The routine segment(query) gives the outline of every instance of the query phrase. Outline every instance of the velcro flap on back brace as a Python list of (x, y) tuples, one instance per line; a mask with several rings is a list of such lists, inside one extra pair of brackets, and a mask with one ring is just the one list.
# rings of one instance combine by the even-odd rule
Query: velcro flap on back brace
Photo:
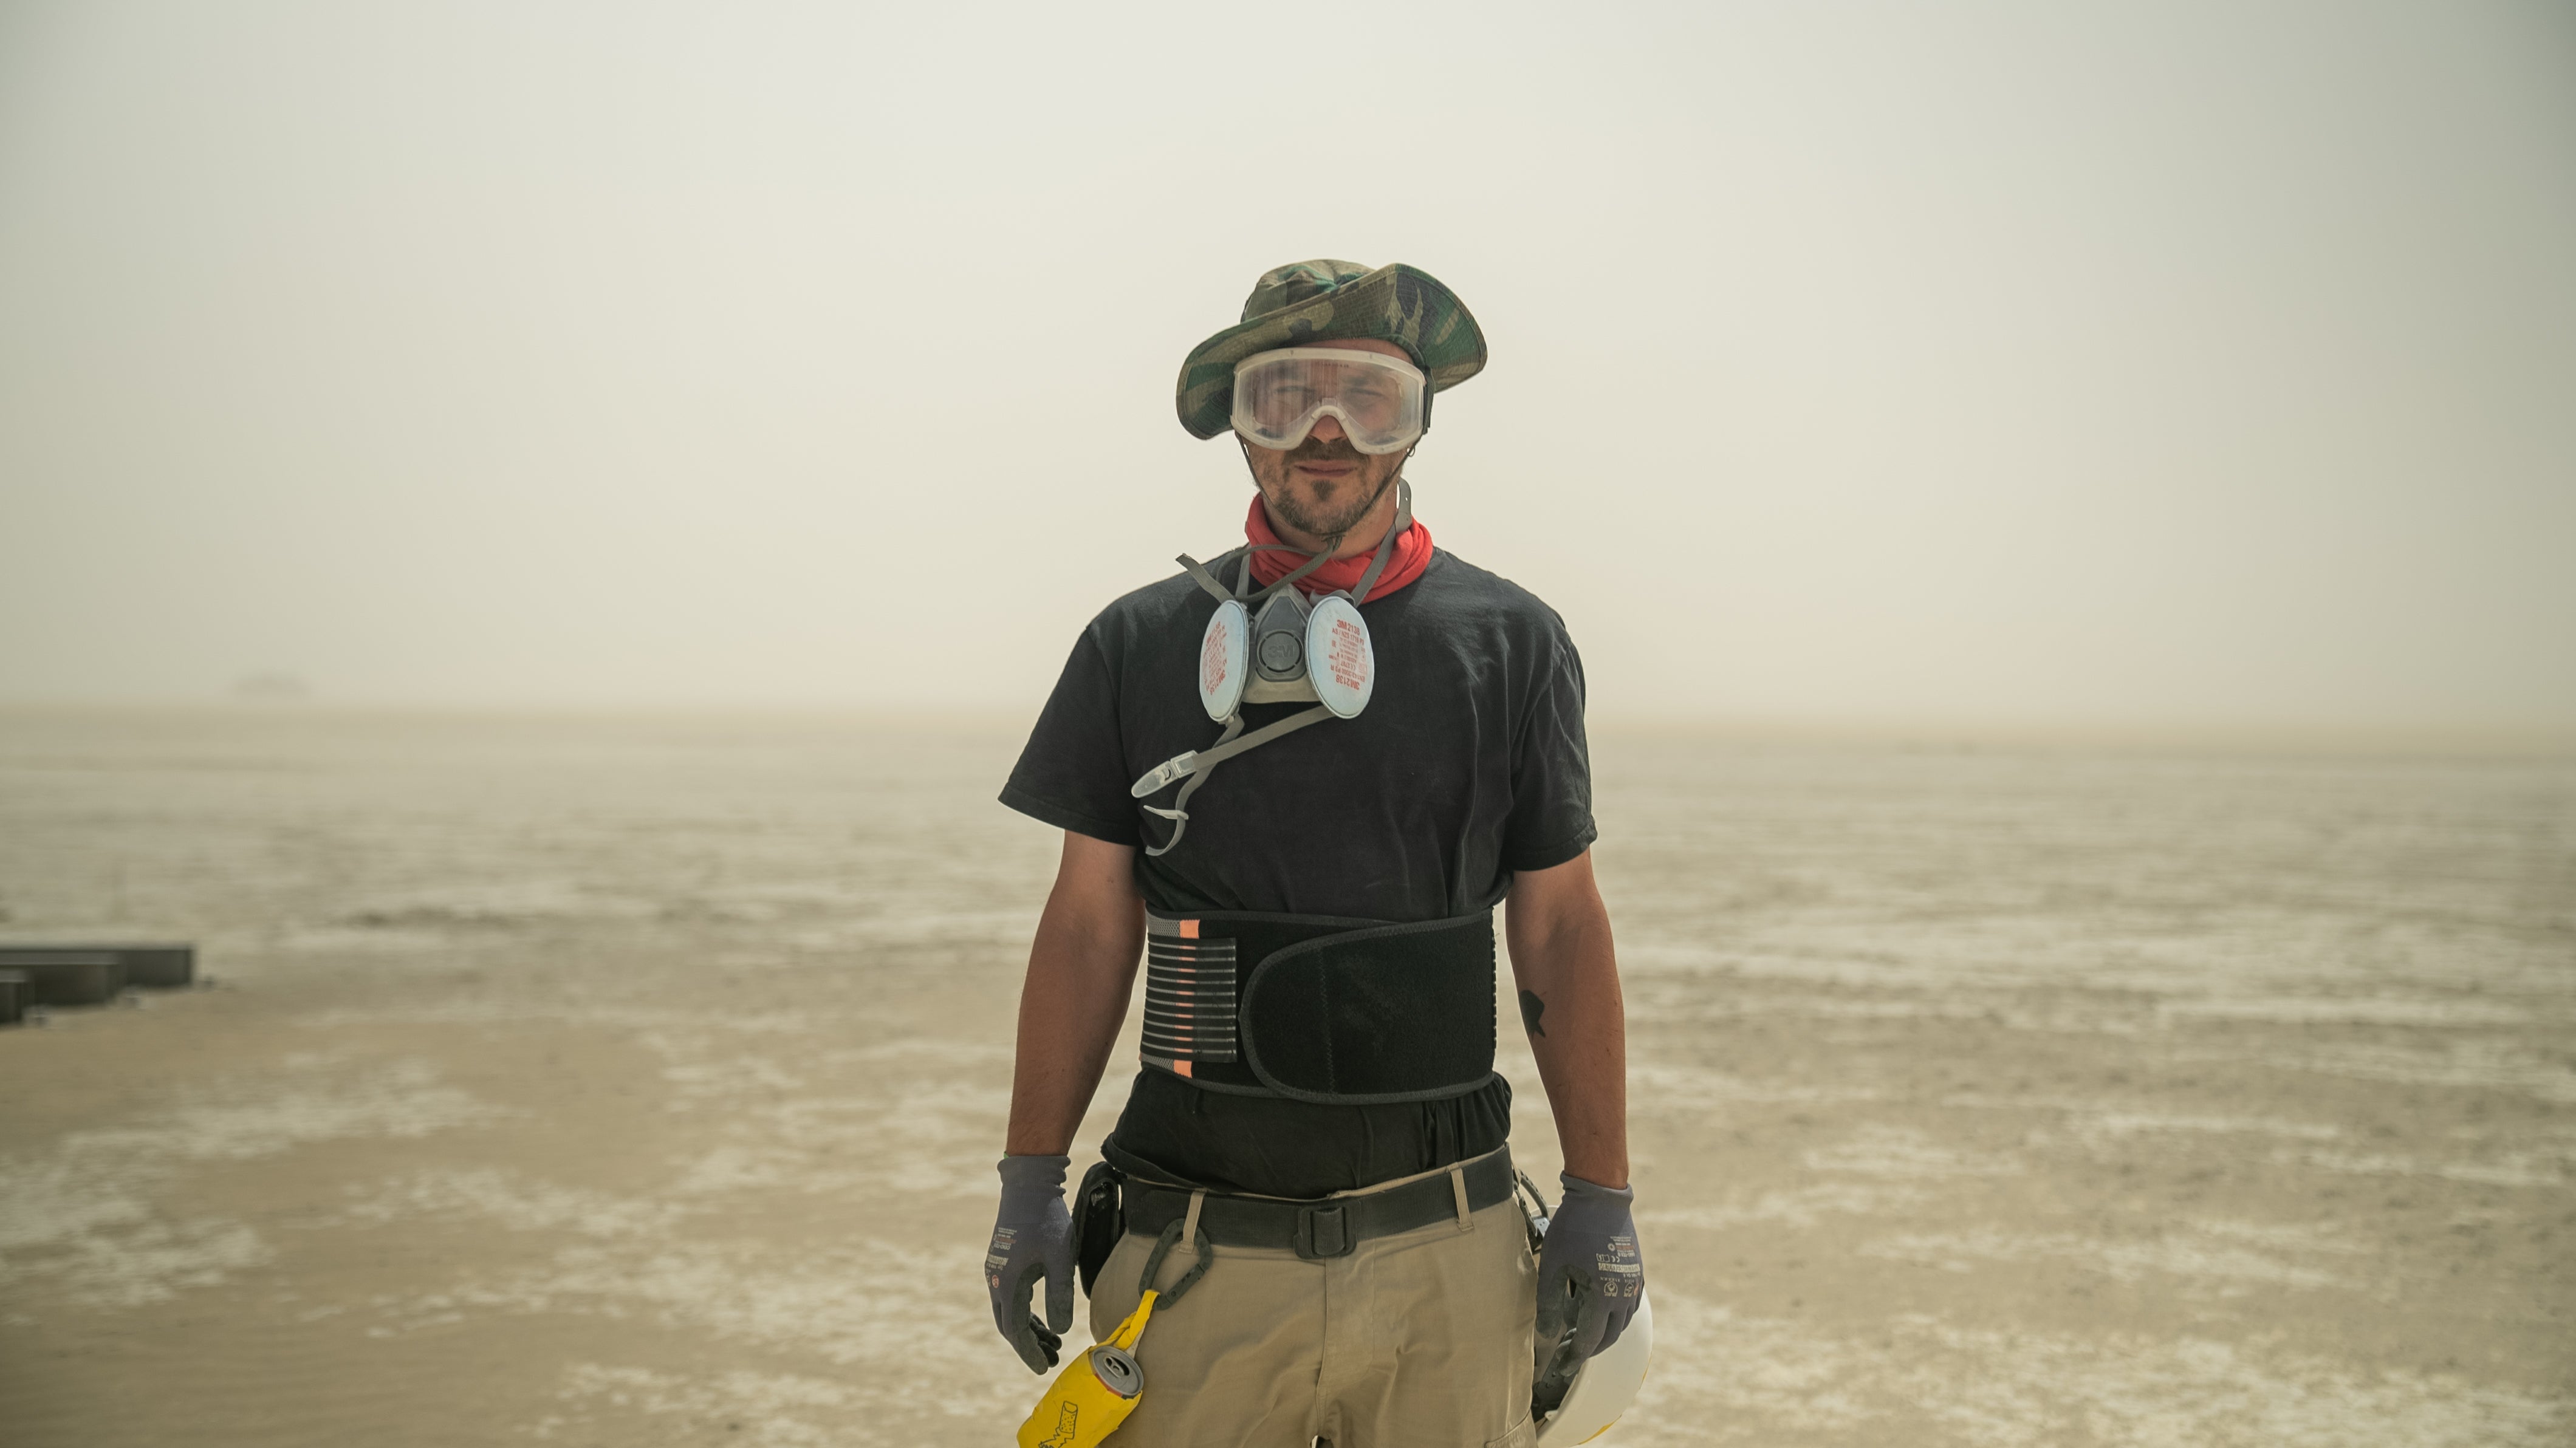
[(1294, 1099), (1351, 1104), (1440, 1099), (1477, 1089), (1491, 1076), (1496, 1045), (1494, 938), (1491, 911), (1444, 920), (1346, 931), (1288, 946), (1263, 959), (1243, 985), (1237, 1025), (1244, 1058), (1263, 1085)]

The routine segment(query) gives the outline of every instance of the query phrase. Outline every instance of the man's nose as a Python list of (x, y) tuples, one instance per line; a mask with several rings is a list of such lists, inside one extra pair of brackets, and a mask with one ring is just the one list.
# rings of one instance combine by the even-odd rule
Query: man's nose
[(1317, 418), (1311, 428), (1310, 436), (1328, 441), (1344, 439), (1347, 435), (1338, 418), (1328, 412)]

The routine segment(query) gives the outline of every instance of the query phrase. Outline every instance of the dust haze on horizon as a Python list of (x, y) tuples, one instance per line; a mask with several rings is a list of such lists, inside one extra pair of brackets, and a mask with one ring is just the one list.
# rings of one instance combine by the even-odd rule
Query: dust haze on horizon
[(1415, 263), (1459, 290), (1492, 342), (1489, 371), (1443, 398), (1409, 476), (1440, 544), (1531, 587), (1569, 619), (1600, 716), (2138, 726), (2576, 729), (2576, 10), (2556, 4), (1398, 6), (1319, 32), (1272, 9), (998, 7), (0, 3), (0, 702), (218, 700), (238, 689), (369, 705), (1029, 710), (1082, 623), (1111, 598), (1237, 542), (1249, 484), (1230, 444), (1188, 439), (1170, 410), (1180, 356), (1234, 316), (1261, 269), (1313, 255)]

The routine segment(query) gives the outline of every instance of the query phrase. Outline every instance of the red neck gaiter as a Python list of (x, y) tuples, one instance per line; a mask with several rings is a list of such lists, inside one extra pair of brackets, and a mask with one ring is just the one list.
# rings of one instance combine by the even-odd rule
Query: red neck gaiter
[[(1418, 516), (1397, 539), (1385, 568), (1371, 590), (1370, 599), (1381, 598), (1406, 586), (1422, 574), (1433, 552), (1433, 541)], [(1296, 588), (1313, 596), (1356, 588), (1376, 551), (1374, 547), (1360, 554), (1328, 561), (1297, 581)], [(1302, 566), (1310, 554), (1273, 550), (1255, 550), (1250, 556), (1255, 583), (1266, 587)], [(1255, 544), (1284, 544), (1269, 524), (1261, 497), (1253, 497), (1245, 524), (1247, 540)]]

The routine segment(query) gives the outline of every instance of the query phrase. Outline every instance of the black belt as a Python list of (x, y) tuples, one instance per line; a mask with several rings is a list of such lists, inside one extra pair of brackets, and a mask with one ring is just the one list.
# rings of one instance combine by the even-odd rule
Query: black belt
[[(1217, 1246), (1289, 1248), (1304, 1260), (1317, 1261), (1349, 1255), (1359, 1242), (1456, 1219), (1458, 1202), (1449, 1169), (1436, 1174), (1377, 1192), (1312, 1201), (1299, 1201), (1207, 1193), (1199, 1217), (1199, 1229)], [(1130, 1179), (1122, 1190), (1126, 1231), (1154, 1237), (1186, 1217), (1192, 1191)], [(1515, 1186), (1507, 1148), (1462, 1165), (1468, 1210), (1474, 1212), (1510, 1200)]]

